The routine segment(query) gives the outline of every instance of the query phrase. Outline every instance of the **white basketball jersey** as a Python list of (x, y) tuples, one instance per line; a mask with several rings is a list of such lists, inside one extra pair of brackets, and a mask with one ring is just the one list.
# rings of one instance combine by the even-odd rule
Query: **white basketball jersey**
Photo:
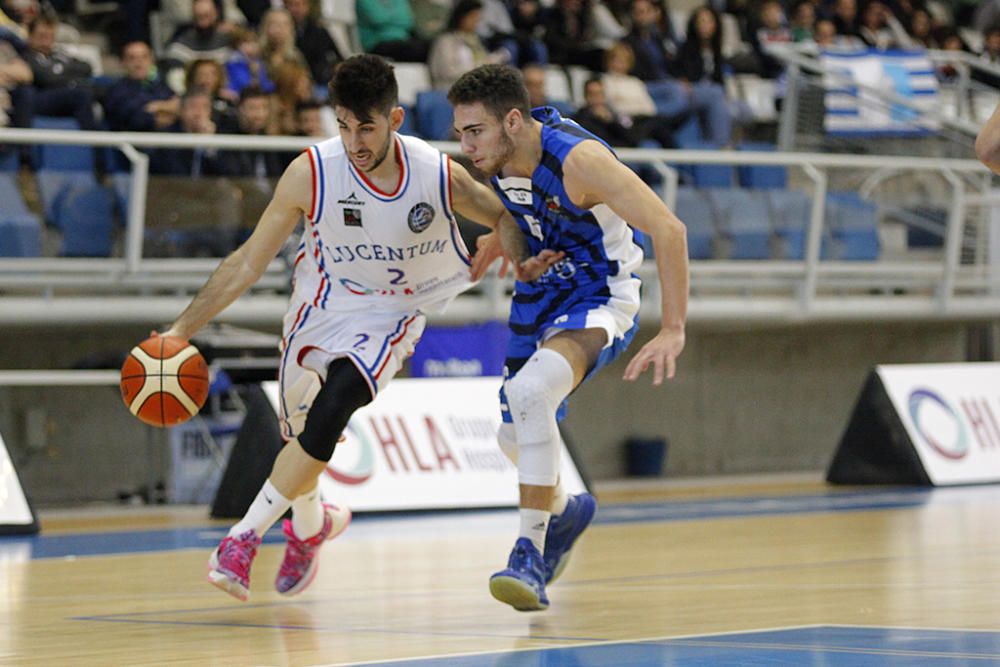
[(402, 175), (392, 193), (381, 192), (351, 164), (339, 136), (307, 149), (313, 176), (313, 199), (296, 259), (294, 275), (294, 296), (314, 307), (335, 311), (436, 309), (471, 285), (469, 254), (461, 238), (452, 210), (449, 158), (420, 139), (393, 134)]

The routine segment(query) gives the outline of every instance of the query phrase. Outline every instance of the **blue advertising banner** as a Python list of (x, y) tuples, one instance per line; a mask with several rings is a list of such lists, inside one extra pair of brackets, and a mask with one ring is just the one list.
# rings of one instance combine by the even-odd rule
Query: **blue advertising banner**
[(411, 358), (411, 373), (413, 377), (446, 377), (501, 376), (506, 349), (510, 334), (507, 324), (500, 322), (488, 322), (454, 327), (427, 326)]

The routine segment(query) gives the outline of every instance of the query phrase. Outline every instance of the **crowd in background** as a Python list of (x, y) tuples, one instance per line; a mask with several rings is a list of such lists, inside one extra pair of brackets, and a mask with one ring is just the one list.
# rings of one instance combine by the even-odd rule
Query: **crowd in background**
[[(855, 0), (713, 0), (691, 12), (686, 25), (675, 26), (666, 0), (355, 0), (357, 35), (361, 49), (398, 61), (427, 63), (433, 88), (444, 91), (466, 70), (484, 63), (508, 63), (522, 68), (535, 105), (546, 103), (545, 66), (579, 66), (590, 71), (581, 109), (558, 99), (560, 110), (617, 146), (677, 146), (680, 128), (695, 125), (697, 140), (712, 146), (729, 146), (744, 113), (725, 93), (724, 80), (730, 73), (752, 73), (771, 78), (782, 76), (782, 64), (768, 49), (775, 44), (798, 44), (805, 48), (928, 48), (970, 51), (957, 27), (972, 27), (981, 35), (981, 58), (1000, 65), (1000, 1)], [(63, 49), (63, 35), (74, 33), (74, 0), (0, 0), (0, 125), (29, 127), (37, 116), (73, 118), (80, 128), (201, 134), (294, 135), (327, 136), (336, 130), (323, 100), (332, 71), (345, 55), (325, 26), (318, 0), (126, 0), (106, 37), (120, 57), (121, 75), (94, 77), (91, 66)], [(163, 174), (270, 176), (279, 174), (289, 157), (275, 152), (152, 151), (151, 170)], [(157, 50), (152, 46), (150, 12), (154, 9), (176, 27)], [(983, 73), (976, 77), (986, 85), (999, 85), (997, 78)]]

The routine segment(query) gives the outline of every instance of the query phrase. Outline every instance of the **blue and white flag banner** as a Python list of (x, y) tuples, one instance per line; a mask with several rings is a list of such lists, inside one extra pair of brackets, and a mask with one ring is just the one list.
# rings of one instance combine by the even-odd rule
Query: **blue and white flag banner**
[[(939, 89), (934, 67), (926, 51), (887, 51), (868, 50), (848, 52), (826, 51), (820, 53), (820, 61), (826, 72), (823, 77), (825, 96), (824, 130), (829, 134), (844, 136), (887, 136), (905, 134), (926, 134), (939, 128), (940, 123), (921, 112), (933, 110), (939, 103)], [(912, 100), (917, 108), (888, 102), (876, 92), (883, 91)]]

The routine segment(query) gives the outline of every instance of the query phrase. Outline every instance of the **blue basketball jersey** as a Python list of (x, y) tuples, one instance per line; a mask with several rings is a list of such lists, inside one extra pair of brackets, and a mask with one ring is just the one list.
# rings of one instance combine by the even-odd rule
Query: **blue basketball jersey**
[(565, 321), (557, 321), (575, 302), (586, 301), (592, 306), (612, 301), (625, 286), (631, 294), (638, 279), (633, 272), (642, 262), (643, 254), (635, 232), (604, 203), (587, 210), (576, 207), (566, 193), (563, 183), (562, 165), (570, 151), (583, 140), (594, 140), (608, 145), (570, 119), (564, 119), (550, 106), (532, 110), (532, 116), (542, 124), (542, 154), (540, 162), (530, 179), (521, 177), (492, 177), (492, 185), (523, 231), (532, 256), (547, 248), (566, 252), (565, 258), (532, 283), (516, 282), (510, 322), (514, 335), (533, 335), (553, 326), (565, 328), (584, 328), (579, 324), (567, 327)]

